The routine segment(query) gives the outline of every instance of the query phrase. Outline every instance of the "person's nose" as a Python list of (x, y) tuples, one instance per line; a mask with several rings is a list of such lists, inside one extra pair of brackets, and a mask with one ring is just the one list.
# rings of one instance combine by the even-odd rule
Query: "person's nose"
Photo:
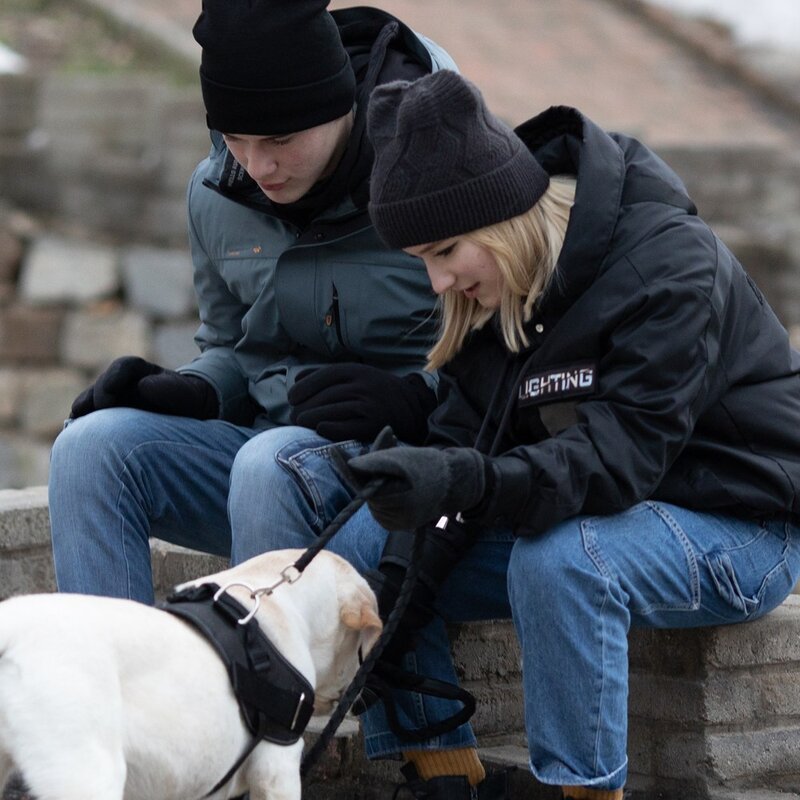
[(278, 161), (270, 151), (261, 149), (252, 148), (250, 153), (248, 154), (247, 171), (251, 177), (258, 182), (262, 182), (276, 173), (278, 166)]
[(433, 290), (435, 294), (440, 295), (453, 286), (455, 282), (455, 277), (447, 270), (431, 264), (426, 263), (426, 267)]

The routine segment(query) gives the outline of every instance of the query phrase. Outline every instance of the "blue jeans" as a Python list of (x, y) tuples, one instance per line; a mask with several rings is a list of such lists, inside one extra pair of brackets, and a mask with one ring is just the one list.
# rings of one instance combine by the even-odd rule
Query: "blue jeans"
[[(800, 528), (781, 520), (749, 521), (646, 501), (618, 515), (569, 519), (538, 537), (515, 540), (509, 531), (488, 531), (450, 574), (437, 599), (438, 617), (421, 632), (417, 649), (407, 657), (406, 666), (428, 676), (456, 683), (444, 621), (513, 618), (522, 650), (526, 728), (532, 773), (543, 783), (618, 788), (625, 784), (627, 765), (627, 635), (630, 627), (691, 627), (734, 623), (757, 618), (782, 603), (800, 576)], [(236, 563), (266, 550), (309, 546), (351, 497), (331, 462), (328, 442), (305, 429), (288, 426), (261, 433), (220, 423), (202, 423), (122, 409), (92, 414), (68, 426), (55, 444), (51, 474), (51, 511), (59, 588), (145, 598), (149, 585), (148, 533), (192, 547), (231, 554)], [(387, 534), (363, 507), (328, 545), (363, 571), (377, 566)], [(409, 748), (391, 732), (380, 704), (362, 716), (368, 756), (389, 756)], [(452, 714), (458, 708), (447, 701), (405, 694), (400, 719), (416, 728)], [(417, 746), (433, 749), (473, 746), (475, 739), (469, 724)], [(364, 448), (352, 441), (344, 446), (353, 453)]]
[[(522, 649), (525, 711), (531, 770), (542, 783), (559, 785), (591, 785), (605, 790), (623, 787), (626, 778), (627, 706), (628, 683), (627, 636), (630, 627), (675, 628), (735, 623), (759, 617), (783, 602), (800, 576), (800, 528), (783, 521), (748, 521), (646, 501), (618, 515), (572, 518), (540, 536), (515, 540), (508, 530), (487, 531), (444, 582), (437, 603), (438, 617), (421, 633), (418, 646), (405, 665), (425, 675), (457, 683), (444, 621), (513, 618)], [(250, 527), (255, 539), (236, 533), (234, 550), (237, 561), (268, 549), (309, 546), (351, 496), (341, 488), (324, 440), (287, 428), (269, 434), (277, 466), (263, 486), (276, 501), (270, 521), (260, 530)], [(376, 567), (387, 535), (363, 507), (328, 545), (362, 571)], [(368, 756), (390, 756), (410, 747), (392, 733), (379, 705), (362, 717)], [(439, 720), (459, 709), (448, 701), (406, 694), (400, 720), (414, 728)], [(462, 747), (476, 743), (469, 724), (417, 746), (432, 749)]]
[[(329, 441), (304, 428), (289, 426), (268, 431), (236, 426), (220, 420), (204, 421), (115, 407), (69, 421), (54, 443), (51, 455), (49, 491), (52, 542), (58, 591), (120, 597), (153, 603), (153, 590), (149, 543), (150, 537), (225, 557), (238, 563), (267, 549), (266, 527), (285, 532), (302, 526), (322, 530), (352, 495), (328, 466)], [(292, 460), (292, 473), (298, 480), (286, 480), (286, 467), (277, 455), (284, 445), (298, 440), (312, 443), (312, 447)], [(355, 441), (340, 445), (351, 455), (366, 448)], [(327, 469), (319, 469), (315, 462), (322, 459)]]

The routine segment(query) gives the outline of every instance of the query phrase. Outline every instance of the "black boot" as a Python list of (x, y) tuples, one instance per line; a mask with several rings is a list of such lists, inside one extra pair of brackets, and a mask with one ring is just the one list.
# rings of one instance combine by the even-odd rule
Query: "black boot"
[(400, 769), (408, 782), (397, 787), (393, 798), (400, 800), (402, 790), (406, 791), (416, 800), (507, 800), (510, 796), (508, 792), (508, 773), (503, 771), (490, 774), (477, 786), (471, 786), (465, 776), (443, 776), (422, 780), (413, 764), (407, 763)]

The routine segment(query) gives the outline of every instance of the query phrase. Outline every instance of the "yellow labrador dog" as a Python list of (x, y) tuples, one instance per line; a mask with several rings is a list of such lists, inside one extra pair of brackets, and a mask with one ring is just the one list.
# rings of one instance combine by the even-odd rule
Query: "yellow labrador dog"
[[(78, 595), (25, 595), (0, 602), (0, 788), (16, 766), (38, 800), (201, 800), (227, 772), (252, 741), (223, 663), (211, 645), (193, 626), (172, 614), (131, 601)], [(329, 712), (358, 669), (358, 650), (368, 651), (382, 630), (375, 597), (367, 583), (344, 559), (323, 550), (295, 582), (278, 585), (273, 594), (261, 598), (254, 616), (261, 630), (315, 690), (314, 714)], [(251, 800), (301, 800), (300, 767), (303, 741), (288, 745), (261, 741), (230, 780), (209, 797), (220, 800), (250, 792)], [(179, 588), (211, 583), (230, 585), (229, 594), (248, 609), (255, 608), (249, 590), (279, 583), (282, 571), (300, 558), (301, 550), (281, 550), (261, 555), (229, 570), (194, 581)]]

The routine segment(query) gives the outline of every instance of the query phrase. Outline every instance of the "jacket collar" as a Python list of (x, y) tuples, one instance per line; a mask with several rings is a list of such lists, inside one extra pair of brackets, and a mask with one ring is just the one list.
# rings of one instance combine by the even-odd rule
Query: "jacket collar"
[(555, 276), (540, 305), (543, 317), (558, 317), (595, 279), (610, 248), (617, 222), (625, 180), (625, 161), (623, 151), (614, 139), (576, 109), (564, 106), (554, 106), (520, 125), (516, 131), (551, 175), (568, 174), (577, 176), (576, 196)]

